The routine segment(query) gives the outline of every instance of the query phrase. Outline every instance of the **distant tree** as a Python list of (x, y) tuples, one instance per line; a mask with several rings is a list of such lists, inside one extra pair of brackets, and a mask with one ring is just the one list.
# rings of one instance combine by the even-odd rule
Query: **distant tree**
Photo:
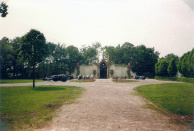
[(177, 66), (179, 59), (180, 58), (176, 55), (172, 53), (168, 54), (164, 57), (164, 58), (170, 62), (171, 59), (173, 58)]
[(183, 76), (188, 77), (194, 77), (194, 49), (191, 50), (193, 51), (190, 51), (182, 55), (179, 61), (178, 65), (178, 69), (181, 74), (183, 74)]
[(3, 37), (0, 41), (0, 65), (1, 73), (0, 71), (1, 78), (8, 78), (10, 77), (9, 75), (9, 71), (10, 73), (11, 69), (13, 58), (12, 51), (13, 53), (12, 45), (11, 47), (10, 41), (7, 37)]
[(159, 57), (159, 53), (155, 51), (154, 52), (154, 48), (146, 48), (145, 45), (134, 47), (134, 45), (128, 42), (125, 42), (122, 46), (118, 45), (117, 47), (109, 46), (105, 46), (105, 52), (109, 57), (110, 61), (114, 62), (116, 64), (123, 64), (127, 65), (129, 62), (131, 65), (132, 70), (134, 73), (135, 71), (137, 75), (143, 75), (149, 77), (153, 77), (155, 74), (155, 65), (157, 62)]
[(98, 50), (101, 46), (101, 44), (99, 43), (96, 43), (92, 44), (92, 46), (84, 47), (81, 49), (81, 53), (83, 58), (81, 62), (81, 64), (83, 64), (87, 65), (91, 64), (95, 61), (97, 60)]
[(33, 70), (33, 89), (35, 86), (35, 68), (37, 64), (43, 61), (48, 54), (48, 46), (46, 45), (46, 41), (44, 35), (40, 32), (36, 30), (32, 29), (28, 32), (28, 33), (21, 38), (21, 53), (23, 57), (24, 60), (31, 66), (32, 66)]
[(173, 57), (170, 61), (167, 69), (169, 76), (174, 77), (177, 73), (177, 66)]
[(17, 77), (16, 76), (15, 77), (16, 73), (18, 78), (19, 68), (21, 68), (22, 63), (23, 61), (21, 57), (19, 56), (20, 50), (20, 37), (17, 37), (15, 38), (12, 40), (11, 39), (11, 44), (13, 51), (12, 50), (13, 59), (12, 63), (13, 65), (13, 78)]
[(169, 63), (167, 60), (162, 58), (162, 59), (159, 60), (155, 65), (155, 71), (156, 75), (166, 77), (164, 76), (168, 76), (168, 71), (167, 70)]
[(8, 5), (6, 5), (3, 1), (0, 5), (0, 9), (1, 17), (7, 17), (5, 16), (9, 13), (7, 11)]
[(132, 70), (138, 75), (143, 75), (149, 77), (154, 77), (155, 73), (155, 65), (157, 62), (159, 57), (159, 53), (154, 51), (154, 48), (146, 48), (145, 45), (143, 45), (135, 47), (135, 54), (133, 60), (134, 58), (134, 63), (131, 64)]
[(66, 55), (66, 60), (67, 66), (69, 73), (70, 76), (71, 74), (75, 69), (77, 62), (81, 61), (82, 59), (81, 53), (79, 51), (77, 47), (72, 46), (68, 46), (66, 49), (67, 57)]
[(105, 54), (106, 58), (109, 57), (109, 60), (115, 63), (116, 64), (125, 64), (127, 65), (129, 63), (133, 63), (134, 61), (135, 50), (134, 45), (128, 42), (126, 42), (122, 45), (119, 44), (117, 47), (109, 46), (105, 46), (103, 49), (105, 50)]

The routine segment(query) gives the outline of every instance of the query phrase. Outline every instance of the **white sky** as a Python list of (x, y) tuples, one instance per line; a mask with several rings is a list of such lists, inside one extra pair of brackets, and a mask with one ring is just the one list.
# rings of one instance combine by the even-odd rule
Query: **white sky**
[(48, 41), (56, 43), (64, 43), (66, 46), (73, 45), (80, 48), (84, 45), (90, 45), (95, 42), (100, 42), (102, 46), (109, 45), (116, 46), (125, 42), (129, 42), (135, 45), (135, 46), (143, 44), (147, 47), (154, 47), (156, 51), (161, 52), (160, 57), (164, 56), (170, 53), (180, 56), (194, 48), (194, 11), (182, 0), (8, 0), (4, 0), (9, 7), (8, 10), (8, 14), (6, 18), (0, 17), (0, 39), (5, 36), (12, 39), (18, 36), (20, 37), (27, 33), (31, 28), (36, 29), (43, 33)]

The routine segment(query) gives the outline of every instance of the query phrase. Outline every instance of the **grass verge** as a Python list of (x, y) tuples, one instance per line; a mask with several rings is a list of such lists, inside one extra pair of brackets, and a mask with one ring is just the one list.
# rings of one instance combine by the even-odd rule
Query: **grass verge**
[(111, 81), (116, 82), (122, 82), (120, 83), (125, 82), (139, 82), (135, 80), (130, 80), (118, 79), (114, 79)]
[(76, 97), (77, 98), (81, 95), (84, 90), (85, 89), (77, 87), (57, 86), (38, 86), (34, 89), (30, 87), (1, 87), (0, 89), (1, 93), (0, 114), (1, 119), (10, 129), (23, 130), (30, 128), (37, 128), (39, 127), (46, 122), (52, 119), (52, 113), (63, 104), (70, 104), (74, 102), (75, 102)]
[(140, 86), (134, 89), (144, 97), (156, 105), (165, 109), (174, 114), (176, 114), (184, 116), (187, 118), (189, 123), (193, 118), (193, 112), (194, 94), (194, 84), (188, 83), (171, 83), (169, 84), (150, 85), (148, 85)]
[[(7, 84), (20, 83), (31, 83), (34, 81), (31, 79), (0, 79), (0, 84)], [(40, 82), (43, 80), (36, 79), (35, 82)]]
[(82, 79), (84, 80), (72, 80), (69, 82), (94, 82), (96, 80), (94, 79), (84, 79), (86, 80)]

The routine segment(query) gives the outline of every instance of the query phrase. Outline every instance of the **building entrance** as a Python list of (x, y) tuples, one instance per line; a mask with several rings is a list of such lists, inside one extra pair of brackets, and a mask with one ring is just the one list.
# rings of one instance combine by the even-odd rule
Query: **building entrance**
[(107, 66), (105, 62), (102, 62), (100, 65), (100, 78), (107, 78)]

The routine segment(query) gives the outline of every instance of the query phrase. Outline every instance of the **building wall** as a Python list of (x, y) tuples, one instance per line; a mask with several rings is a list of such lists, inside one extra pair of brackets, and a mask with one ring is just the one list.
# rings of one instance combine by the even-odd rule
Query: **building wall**
[[(81, 65), (80, 68), (80, 75), (83, 75), (81, 76), (86, 75), (91, 75), (89, 76), (93, 75), (93, 70), (97, 70), (97, 65), (95, 64), (91, 64), (93, 65)], [(76, 77), (77, 71), (76, 69), (74, 73), (72, 73), (72, 74), (75, 79)]]
[[(120, 77), (124, 78), (126, 75), (128, 78), (127, 71), (127, 65), (119, 65), (111, 64), (111, 66), (110, 64), (107, 70), (107, 72), (109, 72), (109, 74), (107, 74), (108, 79), (109, 78), (116, 77), (122, 78)], [(97, 64), (95, 63), (96, 64), (88, 65), (81, 65), (80, 68), (80, 75), (93, 75), (93, 70), (97, 70), (96, 71), (97, 74), (98, 72)], [(77, 71), (76, 68), (74, 73), (72, 73), (72, 74), (75, 79), (76, 77)], [(110, 70), (114, 70), (114, 72), (113, 77), (112, 75), (111, 77)], [(131, 72), (131, 76), (135, 76), (135, 73), (132, 72), (132, 70), (129, 72)], [(98, 76), (96, 73), (95, 77), (95, 78), (99, 78), (99, 74)]]
[[(118, 65), (112, 64), (111, 66), (110, 64), (110, 68), (109, 66), (110, 70), (114, 70), (114, 73), (112, 77), (119, 77), (119, 78), (127, 76), (128, 78), (127, 69), (127, 65)], [(131, 76), (135, 76), (135, 73), (132, 72), (132, 70), (130, 70)], [(108, 75), (111, 77), (111, 74)]]

